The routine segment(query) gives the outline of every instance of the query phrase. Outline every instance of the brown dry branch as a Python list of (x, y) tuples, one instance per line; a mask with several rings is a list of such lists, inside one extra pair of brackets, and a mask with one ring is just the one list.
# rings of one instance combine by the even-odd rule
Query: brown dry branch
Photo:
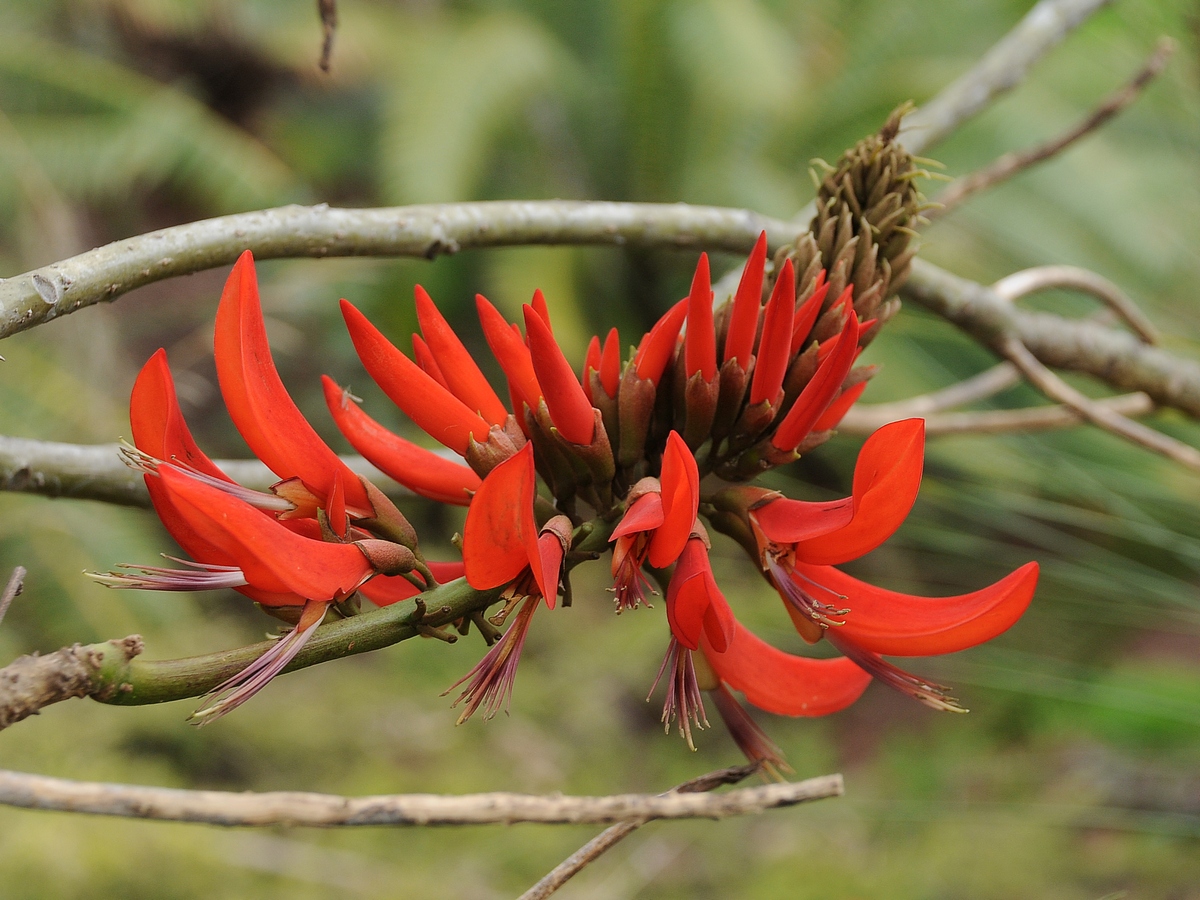
[(982, 169), (957, 179), (936, 198), (939, 205), (924, 212), (929, 221), (944, 216), (968, 197), (996, 186), (1022, 171), (1057, 155), (1084, 137), (1100, 128), (1137, 99), (1145, 88), (1164, 68), (1176, 48), (1173, 40), (1164, 37), (1159, 40), (1154, 51), (1131, 80), (1108, 97), (1079, 123), (1047, 142), (1024, 150), (1011, 152), (1003, 155)]
[(540, 796), (501, 792), (454, 796), (420, 794), (349, 797), (307, 792), (235, 792), (187, 790), (79, 781), (0, 770), (0, 803), (15, 807), (166, 821), (194, 822), (225, 826), (264, 826), (463, 825), (527, 823), (560, 824), (601, 824), (633, 819), (641, 820), (699, 818), (718, 819), (751, 814), (841, 795), (844, 791), (841, 775), (826, 775), (799, 782), (770, 784), (720, 793), (623, 794), (597, 797), (553, 795)]
[[(519, 897), (518, 900), (543, 900), (554, 893), (576, 874), (648, 821), (642, 817), (617, 823), (584, 845)], [(662, 795), (708, 792), (722, 786), (734, 784), (761, 770), (762, 764), (757, 762), (709, 773), (681, 784)]]
[(23, 582), (27, 572), (23, 566), (16, 566), (0, 597), (0, 622), (2, 622), (12, 602), (21, 592), (23, 588)]

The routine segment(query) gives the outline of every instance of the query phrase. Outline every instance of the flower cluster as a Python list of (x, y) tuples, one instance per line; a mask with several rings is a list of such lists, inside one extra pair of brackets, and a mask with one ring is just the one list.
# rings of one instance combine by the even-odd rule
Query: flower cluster
[[(192, 561), (183, 569), (142, 568), (100, 577), (109, 585), (179, 590), (231, 586), (272, 612), (290, 613), (295, 628), (245, 671), (219, 688), (198, 716), (210, 719), (246, 700), (292, 659), (331, 608), (338, 611), (360, 594), (380, 605), (398, 601), (461, 574), (476, 591), (497, 591), (503, 607), (491, 618), (493, 646), (459, 684), (460, 722), (481, 708), (488, 717), (506, 706), (523, 646), (537, 608), (571, 597), (569, 574), (607, 536), (617, 614), (644, 606), (656, 583), (665, 588), (666, 647), (657, 681), (665, 681), (664, 724), (675, 722), (691, 746), (693, 729), (706, 726), (705, 691), (747, 757), (782, 766), (782, 756), (734, 697), (735, 690), (760, 709), (788, 716), (821, 716), (852, 704), (873, 677), (937, 709), (960, 710), (943, 688), (895, 667), (883, 657), (943, 654), (969, 647), (1008, 629), (1029, 604), (1038, 572), (1033, 562), (974, 594), (945, 598), (912, 597), (864, 584), (834, 568), (877, 548), (903, 521), (915, 500), (923, 469), (924, 431), (921, 419), (891, 423), (869, 438), (858, 456), (850, 498), (818, 503), (790, 499), (749, 482), (827, 439), (872, 374), (854, 363), (877, 323), (860, 319), (851, 282), (834, 297), (824, 273), (806, 274), (799, 290), (791, 259), (783, 256), (769, 284), (765, 234), (751, 253), (734, 296), (715, 309), (707, 257), (701, 255), (689, 293), (649, 330), (626, 359), (616, 330), (592, 339), (578, 375), (556, 341), (546, 302), (539, 292), (523, 310), (523, 328), (509, 322), (482, 295), (475, 298), (483, 333), (506, 379), (503, 401), (428, 295), (418, 286), (412, 356), (401, 351), (344, 299), (341, 313), (363, 365), (389, 398), (417, 425), (462, 461), (434, 453), (385, 430), (330, 378), (324, 378), (326, 405), (342, 434), (368, 461), (422, 497), (467, 507), (460, 563), (428, 563), (408, 522), (376, 487), (351, 472), (306, 422), (289, 398), (271, 362), (249, 253), (236, 264), (217, 311), (215, 353), (221, 390), (235, 424), (250, 447), (282, 480), (265, 495), (236, 486), (198, 449), (182, 419), (162, 350), (148, 361), (133, 391), (131, 462), (143, 470), (157, 512)], [(842, 655), (825, 660), (773, 649), (739, 624), (708, 562), (713, 533), (733, 538), (780, 597), (800, 636), (811, 643), (826, 638)]]

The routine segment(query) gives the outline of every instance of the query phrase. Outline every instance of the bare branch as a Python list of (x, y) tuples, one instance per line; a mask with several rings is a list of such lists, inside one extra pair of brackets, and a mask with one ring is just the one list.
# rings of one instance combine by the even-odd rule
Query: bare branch
[[(520, 896), (517, 900), (543, 900), (553, 894), (571, 878), (588, 865), (647, 822), (643, 817), (617, 823), (587, 843)], [(678, 793), (694, 793), (711, 791), (720, 786), (737, 783), (761, 769), (761, 763), (753, 763), (714, 772), (681, 784), (662, 796)]]
[[(893, 404), (855, 405), (837, 427), (841, 433), (868, 435), (887, 423), (924, 414), (926, 435), (967, 434), (993, 434), (1057, 429), (1077, 426), (1088, 421), (1080, 413), (1067, 406), (1045, 406), (1019, 409), (950, 413), (910, 413), (904, 410), (905, 401)], [(1102, 399), (1094, 402), (1124, 416), (1130, 417), (1148, 414), (1156, 408), (1146, 394), (1136, 393)]]
[(1026, 76), (1031, 67), (1095, 12), (1111, 0), (1040, 0), (1014, 28), (992, 47), (975, 66), (906, 119), (899, 140), (910, 152), (917, 154), (941, 140), (992, 102), (996, 97), (1018, 85)]
[(1200, 452), (1191, 446), (1132, 420), (1109, 407), (1090, 398), (1071, 387), (1046, 367), (1013, 335), (1002, 340), (1001, 352), (1040, 390), (1049, 397), (1072, 408), (1091, 423), (1171, 459), (1195, 471), (1200, 472)]
[(1002, 362), (976, 375), (937, 391), (895, 402), (875, 404), (854, 404), (838, 429), (845, 430), (848, 422), (863, 423), (874, 420), (882, 424), (912, 417), (927, 417), (941, 411), (951, 409), (989, 398), (1021, 382), (1020, 374), (1011, 363)]
[(593, 203), (569, 201), (501, 201), (369, 209), (290, 206), (203, 220), (123, 240), (0, 282), (0, 339), (100, 301), (110, 301), (135, 288), (164, 279), (233, 263), (241, 252), (250, 248), (258, 258), (366, 256), (403, 256), (432, 258), (473, 248), (542, 244), (586, 244), (742, 251), (751, 248), (760, 231), (767, 230), (773, 247), (795, 238), (798, 227), (747, 211), (676, 204)]
[(1088, 322), (1070, 320), (1056, 315), (1019, 310), (993, 290), (916, 259), (901, 295), (940, 315), (1004, 358), (1002, 346), (1006, 339), (1014, 335), (1042, 365), (1091, 375), (1117, 391), (1146, 393), (1157, 405), (1177, 409), (1200, 419), (1200, 365), (1193, 361), (1182, 359), (1162, 349), (1142, 343), (1136, 336)]
[(1148, 344), (1158, 344), (1160, 338), (1158, 330), (1131, 298), (1112, 282), (1096, 273), (1079, 267), (1067, 265), (1049, 265), (1020, 270), (992, 284), (992, 290), (1009, 301), (1051, 288), (1070, 288), (1086, 293), (1098, 299), (1120, 319), (1125, 322), (1142, 341)]
[[(41, 494), (46, 496), (96, 500), (127, 506), (150, 507), (150, 501), (142, 475), (122, 463), (118, 454), (119, 444), (81, 445), (0, 436), (0, 490)], [(260, 460), (214, 460), (216, 464), (237, 482), (263, 492), (279, 480)], [(411, 492), (383, 474), (360, 456), (342, 456), (343, 461), (356, 473), (364, 475), (392, 497), (412, 496)]]
[(942, 217), (968, 197), (997, 185), (1018, 173), (1058, 154), (1074, 143), (1102, 126), (1135, 101), (1147, 85), (1164, 69), (1176, 46), (1170, 38), (1161, 38), (1153, 52), (1133, 78), (1124, 86), (1109, 96), (1086, 118), (1058, 136), (1044, 143), (1028, 149), (1006, 153), (984, 168), (956, 180), (936, 198), (938, 205), (923, 213), (929, 221)]
[(23, 588), (23, 582), (27, 572), (23, 566), (16, 566), (0, 597), (0, 622), (2, 622), (12, 602), (21, 592)]
[(600, 797), (538, 796), (501, 792), (456, 796), (422, 794), (349, 797), (303, 792), (231, 792), (186, 790), (78, 781), (0, 770), (0, 803), (16, 807), (156, 820), (196, 822), (226, 826), (258, 826), (467, 825), (530, 822), (553, 824), (609, 823), (629, 819), (727, 818), (842, 795), (844, 786), (840, 775), (829, 775), (797, 782), (743, 788), (719, 794), (671, 793), (664, 795), (625, 794)]

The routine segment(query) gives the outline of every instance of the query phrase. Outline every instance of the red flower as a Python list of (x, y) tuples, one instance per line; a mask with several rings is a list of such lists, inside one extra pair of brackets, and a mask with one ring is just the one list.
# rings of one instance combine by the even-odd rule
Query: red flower
[(502, 595), (506, 607), (491, 621), (499, 626), (519, 603), (516, 621), (472, 670), (449, 689), (468, 683), (454, 703), (466, 702), (459, 723), (470, 717), (481, 705), (490, 719), (510, 698), (520, 654), (539, 598), (551, 609), (555, 606), (565, 555), (571, 541), (571, 523), (565, 516), (555, 516), (539, 530), (533, 513), (536, 485), (532, 444), (527, 444), (513, 456), (496, 466), (484, 480), (469, 508), (463, 534), (464, 569), (468, 583), (478, 591), (508, 586)]
[(611, 567), (618, 611), (636, 608), (644, 599), (643, 586), (647, 584), (642, 568), (645, 562), (658, 569), (663, 569), (675, 562), (688, 540), (695, 522), (699, 503), (699, 475), (694, 458), (678, 434), (672, 430), (667, 439), (660, 478), (645, 478), (630, 491), (627, 511), (609, 539), (614, 544)]
[(912, 419), (885, 425), (865, 442), (856, 464), (852, 497), (827, 503), (808, 503), (769, 496), (748, 508), (748, 519), (754, 533), (763, 570), (779, 591), (800, 633), (811, 642), (824, 636), (854, 662), (887, 683), (938, 709), (960, 709), (941, 687), (907, 674), (884, 661), (880, 654), (913, 656), (951, 653), (995, 637), (1016, 622), (1032, 598), (1038, 571), (1036, 563), (1029, 563), (989, 587), (973, 593), (947, 598), (914, 597), (869, 586), (831, 567), (868, 553), (889, 537), (908, 514), (915, 499), (921, 478), (924, 438), (924, 420)]

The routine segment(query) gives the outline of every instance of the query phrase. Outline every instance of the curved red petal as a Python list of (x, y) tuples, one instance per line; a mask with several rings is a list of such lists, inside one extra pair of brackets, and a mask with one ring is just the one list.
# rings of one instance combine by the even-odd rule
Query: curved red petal
[(763, 328), (750, 391), (750, 405), (756, 405), (765, 401), (774, 401), (782, 385), (790, 360), (790, 351), (796, 295), (794, 269), (790, 257), (784, 263), (764, 312)]
[(652, 491), (639, 496), (626, 511), (620, 522), (610, 537), (610, 543), (619, 538), (638, 533), (651, 531), (660, 527), (664, 520), (662, 500), (660, 493)]
[(436, 501), (466, 506), (469, 502), (471, 494), (479, 488), (482, 480), (469, 467), (444, 458), (387, 430), (368, 415), (329, 376), (322, 376), (325, 400), (336, 425), (352, 446), (371, 463), (401, 484), (420, 495)]
[(666, 602), (668, 622), (675, 637), (684, 646), (692, 650), (698, 649), (702, 632), (711, 645), (722, 653), (733, 638), (734, 618), (713, 577), (706, 548), (699, 538), (688, 540), (668, 587)]
[(474, 361), (470, 354), (422, 287), (418, 284), (414, 289), (417, 315), (422, 332), (450, 391), (470, 409), (479, 413), (489, 424), (498, 425), (506, 422), (508, 411)]
[(849, 497), (834, 501), (814, 502), (793, 500), (786, 498), (773, 500), (751, 511), (750, 515), (757, 523), (763, 534), (772, 542), (778, 544), (791, 544), (824, 535), (842, 528), (852, 521), (854, 514), (854, 497)]
[(599, 372), (602, 385), (607, 395), (611, 398), (615, 398), (618, 392), (621, 374), (621, 351), (618, 331), (615, 327), (610, 330), (605, 340), (603, 347)]
[(852, 521), (840, 530), (797, 544), (795, 558), (807, 563), (833, 565), (855, 559), (876, 548), (892, 535), (908, 515), (917, 496), (922, 475), (924, 446), (924, 419), (910, 419), (887, 424), (872, 434), (864, 444), (856, 463), (853, 487), (854, 512)]
[(640, 379), (649, 380), (657, 385), (675, 350), (677, 338), (687, 315), (687, 298), (677, 303), (660, 318), (648, 333), (644, 336), (634, 357), (637, 375)]
[(813, 430), (817, 432), (829, 430), (836, 428), (854, 403), (860, 398), (867, 386), (868, 382), (864, 381), (843, 391), (830, 405), (813, 426)]
[(772, 439), (772, 445), (783, 451), (793, 450), (811, 431), (816, 422), (829, 406), (844, 382), (857, 354), (859, 333), (857, 315), (850, 313), (834, 350), (825, 361), (821, 363), (813, 377), (803, 389), (781, 423)]
[(341, 310), (353, 343), (364, 367), (389, 398), (429, 435), (461, 455), (465, 455), (470, 437), (481, 442), (488, 438), (489, 424), (434, 380), (392, 344), (352, 304), (342, 299)]
[(271, 592), (291, 592), (306, 600), (326, 601), (340, 599), (350, 594), (373, 573), (373, 567), (355, 545), (313, 540), (294, 532), (267, 515), (225, 492), (172, 469), (163, 468), (159, 475), (175, 506), (196, 534), (220, 548), (243, 573), (250, 586)]
[[(489, 346), (504, 372), (510, 386), (510, 390), (532, 409), (536, 409), (542, 393), (532, 362), (529, 349), (515, 329), (483, 295), (476, 294), (476, 308)], [(518, 415), (519, 422), (524, 417)], [(519, 413), (519, 408), (513, 411)]]
[(705, 382), (710, 382), (716, 375), (716, 355), (713, 306), (709, 264), (707, 253), (701, 253), (693, 278), (688, 299), (687, 328), (685, 339), (685, 374), (689, 377), (698, 372)]
[(231, 481), (197, 446), (183, 417), (179, 405), (165, 350), (159, 349), (146, 362), (136, 379), (130, 399), (130, 416), (131, 430), (135, 446), (151, 456), (164, 461), (177, 460), (208, 475), (227, 481)]
[(797, 564), (796, 569), (805, 577), (846, 597), (845, 625), (836, 626), (839, 639), (875, 653), (896, 656), (926, 656), (959, 651), (993, 638), (1013, 625), (1028, 607), (1036, 587), (1039, 565), (1032, 561), (990, 586), (975, 592), (951, 597), (935, 598), (907, 595), (869, 585), (831, 567)]
[(793, 357), (801, 351), (803, 343), (808, 337), (822, 308), (824, 300), (828, 292), (829, 284), (825, 279), (826, 271), (822, 268), (817, 277), (817, 284), (812, 295), (796, 309), (793, 325), (793, 331), (790, 352)]
[(543, 293), (540, 288), (534, 290), (533, 296), (530, 304), (548, 328), (552, 331), (552, 326), (548, 306)]
[(695, 459), (682, 438), (674, 431), (670, 431), (664, 451), (660, 481), (662, 488), (663, 523), (651, 538), (647, 555), (650, 564), (656, 568), (664, 568), (676, 560), (687, 543), (696, 519), (700, 496), (700, 480)]
[(600, 337), (593, 335), (590, 340), (585, 355), (581, 383), (588, 400), (594, 405), (594, 399), (592, 394), (589, 373), (593, 371), (599, 374), (602, 356)]
[[(366, 596), (377, 606), (387, 606), (417, 596), (421, 591), (407, 579), (402, 576), (377, 576), (369, 581), (360, 588), (360, 592)], [(464, 577), (464, 568), (462, 562), (428, 562), (427, 564), (440, 585)]]
[(537, 543), (537, 527), (532, 513), (536, 486), (532, 443), (527, 443), (516, 454), (498, 465), (486, 476), (469, 506), (463, 533), (463, 557), (466, 578), (471, 586), (479, 591), (501, 586), (513, 580), (540, 558)]
[(557, 534), (548, 531), (539, 535), (537, 542), (538, 554), (533, 572), (547, 607), (552, 609), (555, 607), (565, 551), (561, 539)]
[(595, 430), (595, 418), (593, 409), (546, 323), (532, 307), (526, 306), (524, 310), (527, 336), (533, 366), (553, 423), (566, 440), (577, 445), (591, 445)]
[(422, 370), (447, 390), (451, 390), (432, 351), (422, 337), (417, 334), (412, 334), (413, 358)]
[(759, 320), (767, 245), (766, 234), (762, 231), (745, 265), (733, 302), (725, 342), (723, 357), (724, 361), (735, 359), (743, 371), (748, 371)]
[(856, 701), (871, 681), (871, 676), (846, 658), (816, 659), (794, 656), (767, 644), (739, 623), (728, 649), (720, 654), (705, 643), (703, 650), (712, 668), (725, 683), (744, 694), (748, 702), (761, 709), (781, 715), (816, 717), (840, 711)]
[(296, 477), (324, 501), (332, 491), (335, 474), (341, 473), (348, 505), (358, 514), (371, 515), (374, 510), (360, 482), (307, 422), (284, 388), (271, 357), (261, 309), (252, 257), (247, 250), (234, 266), (223, 292), (216, 318), (214, 352), (219, 384), (235, 425), (254, 453), (281, 479)]

